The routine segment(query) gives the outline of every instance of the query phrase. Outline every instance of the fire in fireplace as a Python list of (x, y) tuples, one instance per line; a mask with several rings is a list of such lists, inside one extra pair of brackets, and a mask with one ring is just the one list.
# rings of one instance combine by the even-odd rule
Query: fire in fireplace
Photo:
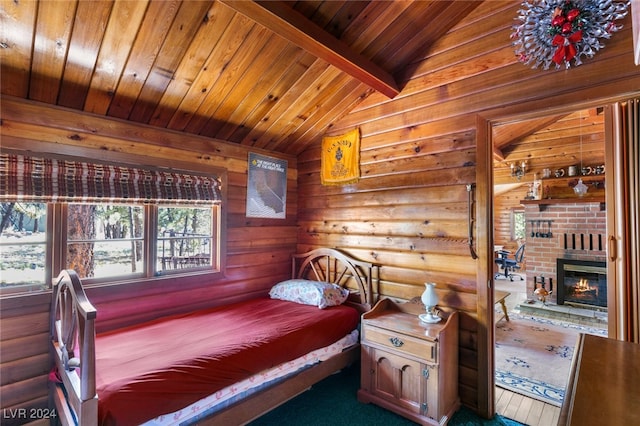
[(603, 308), (607, 308), (607, 295), (606, 262), (566, 259), (557, 259), (557, 304), (569, 304), (593, 306)]

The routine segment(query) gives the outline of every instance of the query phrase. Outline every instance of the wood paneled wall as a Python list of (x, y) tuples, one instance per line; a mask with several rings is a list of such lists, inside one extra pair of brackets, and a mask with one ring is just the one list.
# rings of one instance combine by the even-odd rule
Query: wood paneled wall
[[(98, 327), (103, 330), (156, 316), (188, 310), (194, 307), (220, 304), (266, 294), (273, 282), (290, 277), (291, 254), (295, 252), (297, 239), (297, 174), (295, 158), (258, 149), (252, 151), (288, 160), (287, 203), (286, 220), (245, 218), (248, 155), (249, 149), (235, 144), (174, 132), (165, 131), (122, 121), (110, 120), (70, 110), (54, 108), (3, 96), (1, 113), (2, 147), (8, 149), (129, 163), (146, 164), (205, 172), (211, 168), (227, 170), (224, 185), (226, 226), (224, 231), (226, 256), (224, 277), (217, 279), (197, 277), (186, 280), (169, 279), (133, 285), (92, 288), (88, 293), (98, 310)], [(0, 317), (2, 321), (2, 334), (0, 340), (1, 397), (3, 410), (47, 406), (47, 374), (50, 368), (48, 353), (48, 318), (50, 294), (27, 294), (3, 298), (0, 304)], [(23, 424), (25, 419), (3, 417), (2, 424)], [(149, 309), (139, 309), (146, 305)]]
[[(422, 294), (424, 282), (436, 282), (442, 306), (473, 313), (476, 309), (476, 296), (475, 263), (471, 258), (468, 246), (468, 195), (465, 184), (473, 182), (475, 178), (475, 140), (472, 131), (410, 141), (399, 141), (393, 145), (376, 147), (370, 152), (364, 148), (362, 155), (362, 178), (359, 183), (346, 186), (319, 186), (320, 150), (309, 150), (299, 157), (299, 216), (300, 230), (298, 243), (300, 251), (323, 246), (342, 248), (358, 258), (380, 264), (380, 295), (409, 300)], [(475, 388), (475, 323), (470, 316), (463, 316), (460, 327), (461, 354), (461, 383), (468, 383), (471, 394)]]
[(519, 246), (517, 241), (512, 239), (511, 230), (512, 211), (517, 210), (524, 211), (524, 207), (520, 202), (526, 195), (528, 188), (527, 186), (521, 186), (510, 191), (494, 196), (494, 244), (503, 246), (505, 250), (515, 252)]
[(476, 261), (471, 258), (467, 244), (468, 214), (466, 184), (476, 182), (476, 143), (485, 142), (475, 140), (477, 116), (504, 117), (562, 107), (577, 109), (577, 105), (587, 99), (591, 101), (637, 91), (640, 87), (640, 74), (633, 63), (630, 21), (625, 21), (625, 29), (613, 36), (595, 58), (569, 70), (533, 70), (517, 62), (509, 35), (520, 3), (492, 1), (482, 4), (460, 24), (436, 42), (426, 57), (408, 67), (399, 78), (402, 91), (393, 101), (374, 93), (329, 129), (328, 134), (337, 135), (359, 126), (362, 135), (361, 160), (362, 179), (356, 184), (334, 187), (320, 185), (320, 148), (309, 149), (299, 156), (299, 249), (321, 246), (339, 247), (363, 259), (381, 264), (380, 296), (407, 299), (420, 295), (424, 281), (436, 281), (442, 307), (461, 310), (459, 389), (463, 404), (485, 413), (492, 399), (488, 384), (491, 379), (480, 373), (492, 357), (486, 353), (494, 346), (477, 341), (481, 329), (493, 325), (477, 323), (479, 309), (488, 309), (486, 301), (477, 299)]
[[(459, 25), (434, 44), (427, 55), (396, 76), (403, 91), (393, 100), (374, 93), (341, 120), (331, 126), (329, 134), (339, 134), (359, 126), (362, 134), (362, 181), (348, 186), (322, 187), (319, 182), (320, 155), (319, 146), (305, 152), (289, 162), (287, 219), (278, 221), (245, 218), (247, 148), (218, 141), (159, 130), (124, 122), (107, 121), (83, 114), (2, 99), (2, 147), (160, 166), (174, 165), (201, 170), (211, 167), (227, 169), (226, 277), (218, 282), (192, 283), (180, 292), (176, 288), (146, 289), (149, 300), (180, 300), (185, 304), (215, 303), (263, 293), (274, 280), (289, 274), (289, 253), (319, 246), (342, 247), (355, 256), (382, 264), (380, 295), (405, 299), (420, 295), (423, 281), (436, 281), (443, 307), (462, 311), (460, 351), (460, 395), (465, 405), (485, 412), (489, 379), (478, 372), (489, 357), (483, 350), (492, 350), (477, 340), (481, 329), (491, 325), (477, 323), (477, 313), (486, 302), (477, 298), (476, 266), (466, 245), (468, 217), (466, 184), (475, 182), (476, 170), (476, 125), (478, 116), (500, 117), (570, 107), (639, 91), (640, 74), (633, 62), (631, 22), (626, 18), (624, 29), (606, 41), (606, 48), (578, 68), (542, 71), (529, 69), (516, 61), (510, 38), (511, 26), (521, 4), (513, 1), (489, 1), (482, 4)], [(0, 347), (3, 408), (24, 407), (43, 396), (48, 366), (43, 350), (27, 356), (26, 347), (41, 349), (43, 328), (18, 327), (13, 334), (4, 335), (5, 317), (17, 324), (23, 319), (40, 317), (26, 306), (33, 300), (35, 313), (48, 311), (47, 295), (31, 295), (12, 301), (13, 308), (2, 303), (3, 332)], [(126, 295), (103, 290), (99, 297), (121, 299)], [(20, 348), (18, 367), (7, 355), (15, 348)], [(16, 366), (25, 373), (17, 378), (3, 373)], [(113, 318), (130, 311), (131, 305), (111, 314)], [(491, 231), (476, 229), (477, 234)]]
[(29, 414), (38, 409), (46, 408), (48, 404), (48, 375), (51, 365), (48, 351), (50, 294), (32, 294), (27, 297), (15, 297), (3, 298), (0, 302), (1, 331), (0, 336), (0, 397), (2, 409), (2, 425), (13, 425), (23, 424), (42, 419), (44, 424), (49, 424), (47, 419), (29, 418)]

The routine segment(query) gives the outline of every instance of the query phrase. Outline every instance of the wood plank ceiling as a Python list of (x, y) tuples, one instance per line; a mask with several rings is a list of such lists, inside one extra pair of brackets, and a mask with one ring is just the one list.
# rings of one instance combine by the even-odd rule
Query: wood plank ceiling
[(423, 58), (437, 39), (481, 3), (477, 1), (308, 1), (283, 2), (143, 0), (131, 1), (106, 0), (24, 1), (2, 0), (0, 4), (0, 31), (1, 93), (92, 113), (295, 155), (330, 131), (331, 125), (375, 89), (393, 99), (402, 88), (395, 78), (410, 64)]
[[(536, 173), (542, 178), (543, 169), (548, 168), (553, 171), (559, 168), (566, 168), (571, 165), (595, 167), (603, 164), (605, 156), (605, 132), (604, 113), (602, 108), (592, 108), (561, 115), (555, 115), (527, 120), (520, 120), (493, 127), (494, 159), (494, 184), (503, 185), (507, 188), (531, 182)], [(520, 180), (511, 176), (510, 163), (519, 164), (526, 160), (528, 174)]]

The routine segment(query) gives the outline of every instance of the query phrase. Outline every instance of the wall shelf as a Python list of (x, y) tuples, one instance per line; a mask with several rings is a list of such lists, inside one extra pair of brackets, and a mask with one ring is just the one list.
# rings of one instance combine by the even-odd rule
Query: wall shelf
[(542, 179), (543, 183), (546, 182), (566, 182), (570, 184), (576, 182), (577, 184), (578, 179), (582, 179), (586, 183), (604, 184), (605, 180), (605, 174), (593, 174), (589, 175), (580, 175), (572, 176), (554, 177), (544, 178)]
[(538, 205), (540, 211), (545, 211), (549, 205), (560, 204), (581, 203), (600, 203), (600, 207), (601, 211), (605, 211), (605, 196), (593, 196), (589, 197), (562, 198), (556, 199), (526, 200), (521, 200), (520, 203), (524, 205)]

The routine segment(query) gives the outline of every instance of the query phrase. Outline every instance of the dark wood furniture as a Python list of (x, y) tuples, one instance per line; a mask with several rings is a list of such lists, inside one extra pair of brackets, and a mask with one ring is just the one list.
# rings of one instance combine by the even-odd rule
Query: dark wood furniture
[(640, 344), (622, 341), (586, 334), (580, 334), (575, 350), (568, 384), (558, 424), (579, 426), (598, 425), (633, 425), (640, 424)]
[(458, 315), (455, 311), (438, 323), (428, 325), (419, 320), (418, 315), (425, 312), (423, 304), (417, 303), (396, 303), (388, 299), (382, 299), (371, 311), (364, 314), (362, 318), (361, 361), (361, 388), (358, 392), (359, 401), (378, 405), (423, 425), (445, 425), (459, 407), (458, 388)]

